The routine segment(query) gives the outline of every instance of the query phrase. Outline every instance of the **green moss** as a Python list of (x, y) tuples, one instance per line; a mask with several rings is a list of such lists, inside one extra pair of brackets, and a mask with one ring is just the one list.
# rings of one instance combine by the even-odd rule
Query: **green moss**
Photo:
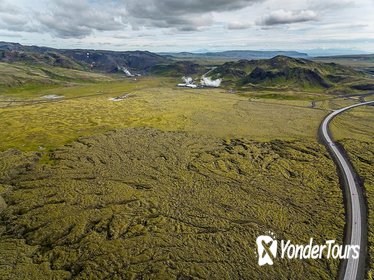
[[(334, 260), (288, 261), (280, 260), (273, 267), (259, 268), (255, 253), (255, 238), (271, 229), (277, 237), (305, 243), (312, 237), (318, 242), (334, 239), (341, 243), (344, 220), (342, 197), (334, 165), (322, 145), (300, 141), (274, 141), (262, 143), (238, 138), (219, 138), (179, 132), (163, 132), (152, 129), (126, 129), (82, 139), (51, 152), (52, 165), (34, 162), (25, 170), (22, 165), (10, 166), (12, 170), (20, 170), (16, 176), (8, 176), (6, 182), (14, 188), (3, 196), (8, 205), (1, 215), (1, 224), (7, 228), (0, 236), (3, 251), (9, 252), (1, 255), (2, 262), (16, 267), (0, 266), (0, 275), (20, 280), (21, 276), (13, 271), (28, 273), (42, 267), (45, 275), (60, 279), (68, 275), (76, 279), (133, 278), (159, 279), (183, 277), (187, 278), (228, 279), (256, 278), (260, 274), (267, 279), (296, 279), (300, 275), (312, 279), (329, 279), (337, 277), (338, 262)], [(17, 248), (25, 247), (26, 243), (32, 250), (21, 259), (17, 258)]]
[[(310, 101), (283, 100), (279, 103), (270, 104), (266, 102), (258, 102), (249, 100), (250, 92), (247, 97), (230, 94), (220, 89), (177, 89), (170, 79), (143, 78), (136, 81), (126, 80), (121, 82), (103, 83), (65, 87), (44, 88), (7, 93), (8, 98), (17, 97), (22, 103), (14, 103), (6, 107), (0, 108), (0, 113), (2, 120), (0, 124), (0, 150), (14, 148), (31, 151), (39, 150), (44, 151), (63, 145), (78, 138), (119, 128), (148, 126), (168, 131), (177, 131), (182, 130), (203, 133), (221, 137), (234, 136), (243, 136), (261, 140), (267, 140), (275, 138), (289, 139), (300, 138), (314, 138), (320, 122), (325, 114), (323, 111), (310, 109)], [(55, 102), (32, 104), (28, 103), (28, 99), (39, 99), (46, 94), (54, 94), (66, 97), (62, 100)], [(109, 97), (121, 96), (128, 93), (132, 96), (120, 102), (109, 101)], [(253, 93), (252, 96), (262, 96)], [(276, 99), (262, 99), (263, 101)]]

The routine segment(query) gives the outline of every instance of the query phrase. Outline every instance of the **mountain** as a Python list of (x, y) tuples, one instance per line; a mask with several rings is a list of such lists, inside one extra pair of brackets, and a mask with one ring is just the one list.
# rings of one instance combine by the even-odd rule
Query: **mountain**
[(47, 65), (51, 66), (55, 66), (80, 70), (83, 70), (84, 66), (70, 58), (59, 53), (55, 50), (47, 48), (33, 47), (26, 47), (16, 43), (12, 43), (0, 42), (0, 61), (10, 63), (17, 62), (21, 62), (29, 64), (33, 64), (45, 66)]
[(178, 61), (172, 63), (155, 65), (147, 69), (147, 73), (153, 75), (161, 76), (178, 77), (197, 74), (201, 74), (201, 75), (207, 71), (206, 67), (204, 67), (196, 63), (189, 61)]
[(162, 55), (182, 59), (200, 59), (204, 58), (217, 59), (235, 60), (242, 59), (264, 59), (271, 58), (275, 56), (280, 55), (291, 57), (300, 58), (308, 58), (308, 54), (294, 51), (263, 51), (241, 50), (229, 50), (231, 51), (216, 52), (194, 53), (187, 52), (173, 53), (159, 53)]
[(9, 63), (16, 62), (23, 62), (31, 64), (46, 65), (56, 66), (81, 70), (86, 70), (91, 69), (104, 72), (111, 72), (124, 71), (121, 69), (126, 69), (138, 73), (144, 73), (146, 69), (155, 65), (165, 63), (169, 61), (166, 57), (146, 51), (127, 51), (123, 52), (82, 49), (61, 49), (63, 50), (53, 48), (32, 46), (26, 46), (16, 43), (0, 42), (0, 61)]
[(255, 87), (278, 88), (294, 88), (305, 89), (309, 88), (322, 89), (332, 88), (336, 83), (346, 83), (354, 81), (354, 78), (365, 76), (364, 74), (347, 67), (332, 63), (319, 63), (304, 59), (293, 58), (284, 56), (276, 56), (270, 59), (256, 60), (240, 60), (236, 62), (229, 62), (225, 63), (208, 74), (213, 79), (221, 78), (226, 86), (244, 87), (251, 86)]
[[(195, 54), (191, 53), (167, 54), (157, 54), (146, 51), (116, 51), (81, 49), (58, 49), (34, 46), (26, 46), (16, 43), (0, 42), (0, 61), (9, 63), (20, 62), (29, 66), (37, 65), (43, 67), (54, 66), (77, 70), (88, 70), (109, 73), (121, 72), (128, 76), (149, 74), (153, 75), (175, 77), (197, 75), (201, 76), (214, 66), (218, 66), (207, 75), (213, 80), (222, 79), (222, 86), (240, 88), (265, 88), (282, 89), (286, 88), (293, 89), (326, 89), (341, 85), (348, 84), (353, 89), (364, 90), (373, 88), (373, 80), (364, 74), (351, 68), (334, 63), (323, 63), (305, 59), (306, 54), (295, 52), (243, 51), (228, 51), (217, 53), (211, 53)], [(259, 59), (265, 56), (275, 56), (268, 59)], [(182, 59), (193, 55), (195, 59)], [(286, 54), (297, 57), (290, 57), (282, 54)], [(371, 59), (370, 55), (364, 59)]]
[(309, 54), (308, 55), (313, 57), (324, 56), (333, 56), (352, 55), (359, 55), (368, 54), (368, 52), (361, 50), (347, 49), (338, 48), (334, 49), (313, 49), (302, 51)]
[(148, 68), (158, 64), (164, 63), (168, 61), (165, 57), (146, 51), (131, 51), (121, 52), (109, 51), (87, 50), (61, 50), (60, 52), (64, 55), (92, 68), (102, 71), (107, 72), (117, 72), (119, 67), (125, 67), (131, 71), (140, 72), (144, 72)]

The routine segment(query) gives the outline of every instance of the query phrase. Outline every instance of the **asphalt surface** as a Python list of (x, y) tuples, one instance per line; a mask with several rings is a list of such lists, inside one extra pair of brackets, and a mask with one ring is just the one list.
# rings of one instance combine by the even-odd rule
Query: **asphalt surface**
[(374, 100), (353, 105), (336, 110), (327, 116), (323, 121), (320, 128), (320, 135), (325, 145), (333, 157), (340, 171), (341, 178), (344, 185), (346, 205), (346, 212), (345, 245), (360, 245), (360, 253), (358, 258), (354, 259), (350, 256), (347, 260), (342, 262), (340, 277), (341, 279), (348, 280), (364, 279), (365, 275), (365, 264), (367, 252), (367, 236), (366, 213), (366, 207), (362, 191), (358, 182), (357, 177), (351, 164), (345, 153), (344, 149), (336, 145), (332, 139), (328, 127), (330, 121), (336, 116), (347, 110), (360, 106), (369, 105), (374, 105)]

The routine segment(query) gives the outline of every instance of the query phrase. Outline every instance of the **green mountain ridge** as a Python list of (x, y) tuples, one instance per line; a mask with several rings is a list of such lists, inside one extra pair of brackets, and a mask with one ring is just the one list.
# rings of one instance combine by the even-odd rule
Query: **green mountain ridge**
[(359, 78), (365, 77), (364, 74), (348, 67), (332, 63), (319, 63), (304, 59), (281, 56), (276, 56), (271, 59), (257, 60), (240, 60), (236, 62), (228, 62), (218, 67), (210, 73), (210, 77), (216, 79), (221, 78), (223, 81), (223, 85), (228, 86), (242, 87), (251, 86), (274, 87), (288, 88), (289, 87), (302, 89), (307, 88), (327, 89), (335, 86), (339, 83), (348, 83), (353, 82)]
[(148, 74), (160, 76), (163, 76), (178, 77), (186, 75), (192, 75), (199, 74), (201, 75), (207, 71), (207, 67), (205, 67), (199, 64), (191, 62), (192, 61), (177, 61), (177, 62), (166, 64), (156, 65), (151, 67), (147, 70)]
[(64, 55), (54, 52), (49, 51), (44, 53), (31, 52), (25, 51), (12, 51), (0, 50), (0, 61), (9, 63), (20, 62), (35, 65), (33, 64), (44, 66), (54, 66), (73, 69), (80, 70), (84, 69), (83, 65)]

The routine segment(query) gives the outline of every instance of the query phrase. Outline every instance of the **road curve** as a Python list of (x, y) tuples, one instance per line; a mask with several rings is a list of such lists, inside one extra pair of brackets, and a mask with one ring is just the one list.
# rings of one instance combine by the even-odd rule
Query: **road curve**
[(365, 267), (367, 235), (366, 215), (366, 211), (363, 194), (351, 164), (345, 154), (344, 150), (336, 145), (332, 139), (329, 132), (328, 125), (333, 118), (344, 111), (360, 106), (374, 104), (374, 101), (370, 101), (349, 106), (336, 110), (327, 116), (323, 121), (320, 128), (320, 137), (326, 147), (334, 159), (340, 171), (345, 190), (346, 210), (345, 245), (360, 245), (360, 253), (359, 258), (355, 259), (351, 257), (342, 263), (341, 267), (340, 278), (346, 280), (351, 280), (364, 279), (365, 275)]

